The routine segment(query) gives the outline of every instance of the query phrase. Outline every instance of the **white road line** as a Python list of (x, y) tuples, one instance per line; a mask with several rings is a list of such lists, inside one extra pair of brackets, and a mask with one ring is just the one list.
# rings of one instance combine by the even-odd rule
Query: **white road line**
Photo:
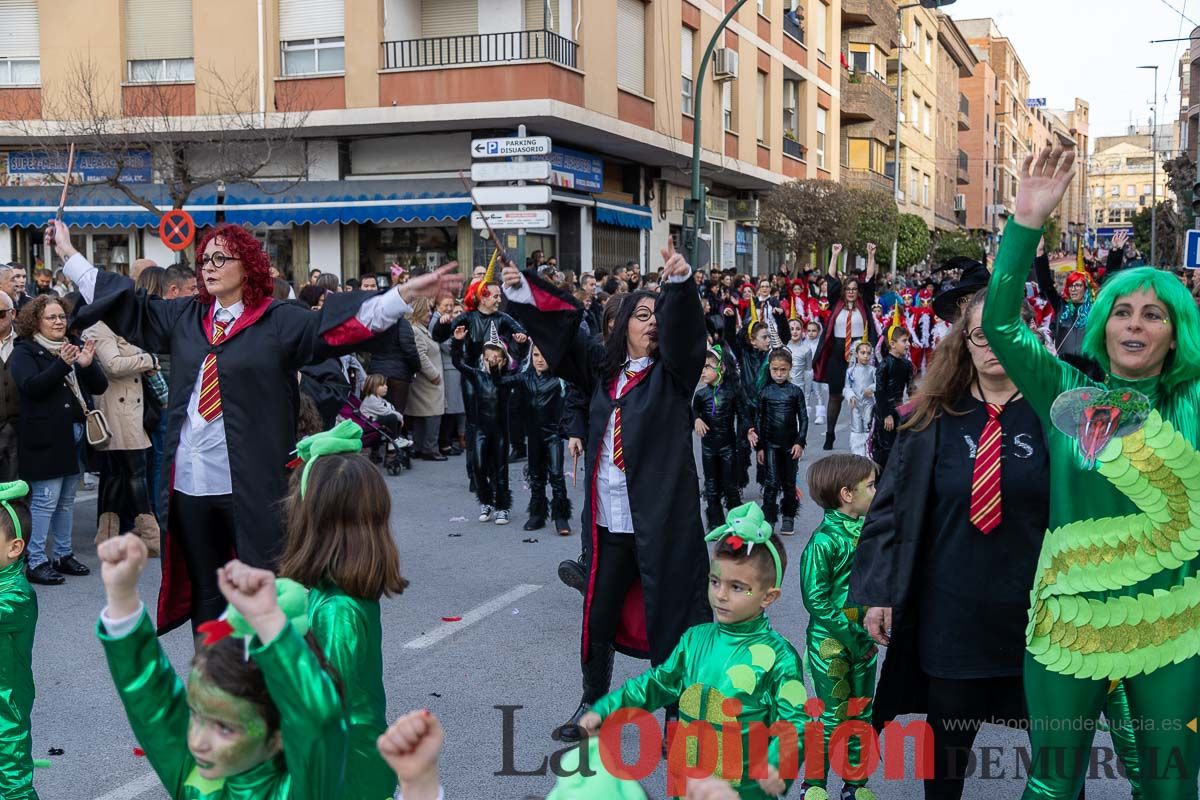
[(98, 800), (132, 800), (161, 785), (157, 774), (150, 772), (95, 799)]
[[(460, 621), (443, 623), (424, 634), (406, 643), (404, 647), (410, 649), (422, 649), (427, 648), (504, 608), (513, 602), (541, 588), (541, 585), (522, 584), (463, 614)], [(119, 800), (116, 798), (103, 798), (100, 800)]]

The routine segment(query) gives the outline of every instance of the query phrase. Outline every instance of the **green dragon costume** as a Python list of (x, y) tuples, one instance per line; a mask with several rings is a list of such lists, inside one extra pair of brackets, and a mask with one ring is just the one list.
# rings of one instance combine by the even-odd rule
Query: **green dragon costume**
[[(826, 776), (829, 768), (828, 750), (830, 737), (837, 726), (850, 718), (871, 723), (871, 699), (874, 695), (877, 656), (873, 642), (861, 624), (861, 610), (847, 605), (851, 567), (864, 519), (851, 517), (836, 510), (828, 510), (802, 553), (800, 564), (801, 587), (804, 605), (809, 614), (805, 656), (815, 692), (825, 705), (821, 718), (824, 728), (824, 763)], [(856, 737), (849, 740), (848, 757), (852, 765), (860, 764), (861, 751), (860, 740)], [(854, 715), (850, 713), (851, 699), (865, 699)], [(809, 778), (805, 782), (810, 786), (825, 786), (824, 779)], [(858, 800), (869, 800), (869, 790), (859, 790)], [(845, 782), (858, 788), (866, 784), (866, 779)]]
[[(104, 647), (109, 668), (135, 736), (172, 800), (319, 800), (342, 796), (347, 739), (343, 708), (332, 679), (325, 672), (299, 632), (305, 627), (305, 591), (295, 583), (277, 580), (281, 607), (291, 621), (270, 644), (248, 639), (248, 656), (257, 662), (279, 715), (284, 754), (222, 781), (203, 778), (188, 747), (189, 710), (185, 688), (161, 648), (144, 610), (134, 631), (117, 639), (106, 634), (103, 622), (97, 622), (97, 633)], [(231, 610), (221, 624), (211, 623), (204, 632), (215, 638), (231, 634), (245, 636), (248, 626)]]
[[(1025, 670), (1033, 760), (1024, 798), (1074, 798), (1085, 778), (1095, 721), (1114, 679), (1125, 687), (1135, 731), (1144, 798), (1197, 798), (1200, 736), (1188, 728), (1200, 711), (1200, 580), (1196, 577), (1200, 540), (1200, 391), (1193, 380), (1168, 388), (1160, 376), (1132, 382), (1109, 374), (1100, 385), (1049, 353), (1019, 318), (1025, 279), (1041, 233), (1009, 221), (996, 262), (981, 323), (993, 351), (1041, 418), (1051, 458), (1050, 529), (1044, 540), (1032, 593)], [(1106, 325), (1093, 314), (1088, 325)]]
[[(707, 721), (718, 733), (715, 775), (729, 781), (741, 798), (759, 800), (768, 797), (750, 775), (751, 753), (751, 723), (791, 723), (796, 728), (798, 768), (803, 770), (803, 727), (809, 719), (803, 708), (806, 700), (800, 656), (789, 642), (772, 628), (765, 613), (737, 623), (708, 623), (689, 627), (667, 660), (600, 699), (591, 709), (603, 719), (622, 708), (639, 708), (652, 711), (677, 701), (681, 723)], [(756, 504), (748, 503), (730, 511), (725, 525), (718, 527), (705, 538), (710, 541), (736, 537), (741, 545), (769, 547), (776, 563), (777, 586), (782, 577), (777, 554), (769, 543), (771, 527)], [(721, 726), (728, 723), (740, 724), (742, 761), (739, 775), (722, 775)], [(778, 768), (780, 764), (779, 739), (771, 738), (766, 762)], [(687, 742), (687, 764), (697, 764), (696, 739)], [(730, 708), (734, 700), (740, 708)]]
[[(38, 796), (33, 787), (34, 760), (32, 755), (31, 714), (35, 696), (32, 662), (33, 643), (38, 616), (37, 598), (24, 574), (25, 560), (23, 556), (0, 570), (0, 798), (7, 800), (37, 800)], [(25, 497), (30, 489), (23, 480), (0, 484), (0, 503), (8, 513), (18, 538), (23, 538), (24, 534), (9, 501)]]

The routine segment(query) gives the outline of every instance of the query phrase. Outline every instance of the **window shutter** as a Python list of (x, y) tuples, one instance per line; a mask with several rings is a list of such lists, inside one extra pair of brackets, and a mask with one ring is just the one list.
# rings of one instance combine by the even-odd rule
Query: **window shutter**
[(616, 45), (617, 59), (617, 82), (619, 87), (640, 94), (645, 94), (645, 6), (642, 0), (618, 0)]
[(469, 35), (478, 34), (478, 0), (437, 0), (437, 2), (423, 2), (422, 7), (422, 38), (430, 38)]
[(560, 24), (559, 7), (559, 0), (550, 0), (550, 20), (544, 20), (545, 0), (524, 0), (524, 30), (537, 30), (548, 29), (557, 33)]
[(344, 37), (344, 0), (279, 0), (279, 37), (281, 42), (321, 38)]
[(695, 34), (692, 29), (685, 26), (682, 28), (681, 51), (681, 74), (690, 79), (694, 79), (694, 44)]
[(187, 59), (193, 57), (192, 0), (126, 0), (125, 43), (127, 60)]
[(0, 0), (0, 57), (21, 58), (39, 57), (40, 53), (39, 49), (38, 0)]

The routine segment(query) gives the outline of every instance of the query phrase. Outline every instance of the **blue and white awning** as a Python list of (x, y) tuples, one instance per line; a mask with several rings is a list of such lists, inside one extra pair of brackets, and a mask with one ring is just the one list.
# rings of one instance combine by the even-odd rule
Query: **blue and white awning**
[[(69, 191), (63, 219), (71, 227), (127, 228), (158, 227), (160, 217), (132, 200), (119, 189), (105, 185), (83, 185), (72, 187)], [(55, 216), (61, 194), (61, 186), (0, 188), (0, 226), (15, 227), (42, 227)], [(214, 188), (207, 187), (191, 195), (184, 209), (191, 213), (198, 227), (212, 225), (215, 221), (216, 201)], [(164, 212), (173, 206), (167, 187), (161, 184), (129, 185), (133, 192), (149, 201)]]
[(472, 210), (471, 200), (460, 184), (454, 192), (455, 182), (446, 180), (337, 181), (281, 182), (231, 185), (226, 188), (223, 209), (226, 221), (250, 225), (271, 224), (455, 221), (469, 217)]
[(650, 230), (653, 226), (653, 212), (650, 207), (630, 204), (600, 198), (596, 198), (595, 205), (595, 218), (597, 223), (628, 228)]

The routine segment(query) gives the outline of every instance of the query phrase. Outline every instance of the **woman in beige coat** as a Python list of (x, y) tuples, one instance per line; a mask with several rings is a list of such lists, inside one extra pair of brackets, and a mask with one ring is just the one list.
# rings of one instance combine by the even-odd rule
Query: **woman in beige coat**
[(413, 435), (415, 456), (428, 461), (444, 461), (448, 458), (439, 451), (438, 440), (441, 418), (445, 410), (445, 399), (440, 348), (430, 334), (429, 323), (432, 307), (429, 298), (417, 298), (412, 305), (413, 309), (411, 319), (415, 335), (416, 348), (420, 358), (420, 371), (414, 375), (409, 394), (405, 415)]
[(103, 394), (95, 396), (96, 407), (104, 413), (112, 433), (111, 439), (103, 446), (105, 473), (102, 477), (98, 502), (100, 515), (96, 539), (97, 543), (121, 534), (120, 515), (124, 509), (134, 518), (134, 532), (146, 543), (151, 555), (159, 555), (159, 526), (150, 504), (146, 474), (145, 450), (152, 445), (144, 427), (144, 375), (158, 370), (157, 358), (118, 336), (105, 323), (98, 323), (83, 331), (83, 340), (95, 342), (95, 357), (102, 367), (109, 381), (109, 388)]

